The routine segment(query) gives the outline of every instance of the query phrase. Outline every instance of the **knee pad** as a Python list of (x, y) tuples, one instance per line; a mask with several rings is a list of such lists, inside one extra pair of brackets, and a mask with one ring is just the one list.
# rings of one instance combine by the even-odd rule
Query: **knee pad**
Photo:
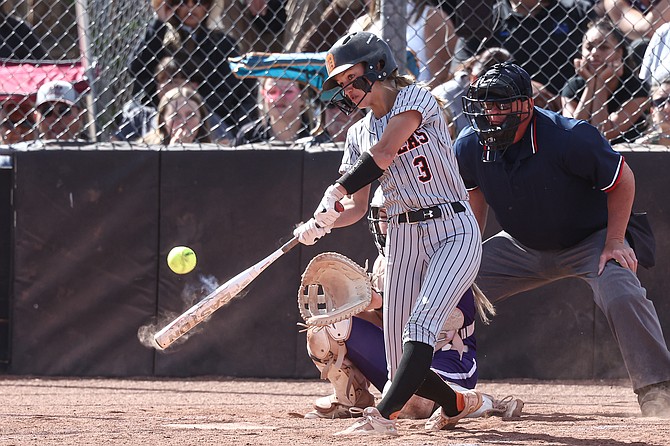
[(346, 357), (346, 348), (345, 341), (349, 338), (351, 331), (351, 320), (347, 319), (324, 327), (309, 327), (307, 333), (307, 349), (311, 358), (321, 373), (321, 378), (329, 380), (334, 388), (335, 394), (318, 399), (315, 405), (315, 409), (320, 412), (326, 412), (333, 409), (337, 404), (353, 407), (367, 407), (374, 404), (374, 398), (369, 391), (369, 382), (356, 366)]
[(307, 331), (307, 348), (309, 355), (321, 372), (322, 379), (326, 379), (328, 373), (328, 369), (333, 365), (339, 368), (346, 354), (346, 346), (345, 341), (349, 338), (351, 331), (351, 320), (347, 319), (330, 325), (321, 327), (310, 326)]

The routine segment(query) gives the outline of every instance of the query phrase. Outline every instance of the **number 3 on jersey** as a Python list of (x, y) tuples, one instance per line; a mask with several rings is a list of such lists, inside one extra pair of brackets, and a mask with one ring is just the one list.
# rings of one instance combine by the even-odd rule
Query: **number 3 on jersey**
[(412, 164), (419, 170), (420, 174), (417, 178), (423, 183), (428, 182), (432, 179), (432, 174), (429, 168), (427, 160), (424, 155), (420, 155), (413, 159)]

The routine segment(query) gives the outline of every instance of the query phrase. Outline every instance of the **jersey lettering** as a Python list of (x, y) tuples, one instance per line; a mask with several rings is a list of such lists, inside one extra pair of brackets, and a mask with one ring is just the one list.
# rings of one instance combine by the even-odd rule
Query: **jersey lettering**
[(398, 151), (398, 155), (403, 154), (420, 146), (424, 144), (428, 143), (429, 139), (428, 135), (423, 131), (417, 129), (408, 139)]

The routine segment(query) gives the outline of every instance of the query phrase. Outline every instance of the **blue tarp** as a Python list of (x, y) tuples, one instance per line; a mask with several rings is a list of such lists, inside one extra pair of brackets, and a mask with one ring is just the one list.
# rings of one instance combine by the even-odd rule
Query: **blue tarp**
[(298, 81), (311, 86), (320, 92), (324, 82), (328, 75), (325, 65), (326, 52), (320, 53), (248, 53), (242, 56), (229, 59), (229, 64), (233, 73), (239, 77), (268, 77)]

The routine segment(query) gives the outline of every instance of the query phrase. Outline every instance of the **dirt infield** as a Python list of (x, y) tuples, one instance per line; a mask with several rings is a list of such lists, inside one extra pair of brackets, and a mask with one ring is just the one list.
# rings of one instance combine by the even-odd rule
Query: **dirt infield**
[(670, 419), (641, 418), (634, 395), (625, 381), (603, 382), (581, 382), (513, 381), (501, 383), (481, 382), (479, 389), (500, 397), (512, 394), (526, 401), (522, 419), (509, 421), (496, 418), (465, 420), (453, 431), (425, 432), (421, 421), (400, 421), (401, 437), (346, 438), (334, 437), (333, 433), (350, 425), (352, 420), (307, 420), (298, 416), (310, 410), (313, 399), (329, 392), (329, 386), (321, 381), (244, 380), (212, 378), (181, 380), (55, 379), (0, 376), (0, 445), (278, 445), (354, 445), (379, 443), (401, 445), (567, 445), (573, 446), (618, 445), (670, 445)]

